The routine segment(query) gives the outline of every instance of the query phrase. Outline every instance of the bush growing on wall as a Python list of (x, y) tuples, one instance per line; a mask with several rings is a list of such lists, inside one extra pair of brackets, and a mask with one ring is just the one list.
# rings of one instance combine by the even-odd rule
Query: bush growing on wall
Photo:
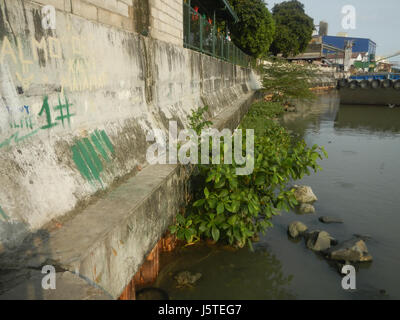
[[(246, 176), (240, 176), (235, 174), (236, 164), (204, 165), (198, 165), (195, 178), (197, 187), (194, 191), (194, 200), (187, 208), (185, 215), (178, 214), (175, 225), (170, 227), (171, 233), (176, 234), (179, 239), (191, 244), (203, 239), (210, 239), (217, 242), (221, 241), (237, 247), (243, 247), (247, 244), (251, 245), (251, 241), (260, 232), (264, 233), (272, 225), (271, 218), (282, 210), (288, 210), (297, 205), (292, 188), (288, 190), (288, 184), (293, 180), (300, 179), (312, 169), (316, 171), (320, 169), (317, 160), (322, 158), (325, 153), (324, 149), (317, 146), (307, 147), (304, 141), (294, 142), (288, 132), (283, 127), (270, 120), (283, 112), (280, 104), (269, 102), (259, 102), (254, 105), (242, 123), (241, 128), (255, 128), (254, 172)], [(207, 124), (202, 120), (202, 110), (196, 112), (192, 118), (192, 126), (199, 130)], [(244, 140), (243, 151), (247, 147)]]

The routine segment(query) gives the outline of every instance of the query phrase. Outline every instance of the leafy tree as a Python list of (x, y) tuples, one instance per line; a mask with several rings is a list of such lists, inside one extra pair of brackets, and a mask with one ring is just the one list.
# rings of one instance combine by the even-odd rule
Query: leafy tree
[(272, 94), (272, 100), (278, 102), (285, 103), (289, 100), (304, 101), (309, 101), (315, 99), (315, 94), (310, 89), (313, 82), (318, 75), (317, 69), (311, 65), (301, 65), (293, 63), (289, 63), (283, 59), (277, 59), (274, 63), (264, 68), (262, 72), (263, 76), (263, 86), (266, 93)]
[(230, 2), (238, 16), (240, 20), (240, 22), (230, 25), (231, 35), (232, 41), (247, 54), (257, 58), (268, 53), (270, 45), (271, 45), (275, 31), (275, 24), (272, 15), (262, 0), (230, 0)]
[(306, 14), (304, 10), (304, 5), (300, 2), (296, 0), (292, 0), (290, 1), (286, 1), (275, 5), (272, 11), (276, 26), (276, 31), (274, 40), (271, 46), (271, 52), (275, 55), (282, 53), (285, 58), (291, 55), (296, 55), (305, 51), (309, 42), (312, 38), (312, 34), (314, 29), (314, 20)]

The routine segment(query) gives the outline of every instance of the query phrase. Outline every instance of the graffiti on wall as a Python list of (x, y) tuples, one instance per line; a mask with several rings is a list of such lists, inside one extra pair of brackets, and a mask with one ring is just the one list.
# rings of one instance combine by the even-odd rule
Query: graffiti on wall
[[(13, 144), (17, 144), (22, 141), (37, 134), (42, 130), (50, 129), (57, 126), (61, 126), (65, 128), (66, 126), (71, 127), (71, 118), (75, 116), (71, 111), (72, 103), (71, 105), (66, 96), (64, 96), (64, 102), (62, 102), (61, 97), (58, 98), (58, 104), (51, 109), (47, 96), (44, 96), (42, 107), (36, 118), (30, 111), (29, 106), (26, 106), (16, 109), (27, 115), (16, 120), (11, 116), (9, 122), (10, 128), (17, 131), (12, 133), (10, 137), (0, 142), (0, 148), (9, 146)], [(8, 114), (12, 115), (11, 109), (7, 105)], [(35, 122), (36, 119), (43, 124), (42, 126)], [(56, 116), (53, 116), (55, 112)]]
[(16, 79), (23, 90), (28, 90), (35, 81), (39, 83), (45, 83), (49, 81), (48, 75), (42, 72), (37, 68), (34, 70), (33, 66), (38, 63), (40, 67), (45, 67), (51, 60), (56, 61), (62, 70), (58, 79), (55, 79), (61, 86), (62, 91), (67, 90), (71, 92), (79, 92), (100, 89), (105, 87), (106, 77), (104, 72), (101, 72), (95, 60), (87, 47), (88, 39), (83, 39), (76, 37), (62, 40), (52, 36), (42, 37), (39, 42), (33, 35), (30, 39), (23, 39), (17, 36), (14, 45), (6, 35), (1, 39), (0, 54), (0, 64), (7, 62), (15, 66), (15, 75)]
[(96, 130), (95, 132), (90, 135), (90, 138), (85, 138), (78, 141), (71, 148), (73, 160), (81, 174), (85, 179), (92, 183), (98, 182), (102, 187), (102, 181), (100, 175), (103, 171), (104, 167), (102, 159), (107, 163), (111, 162), (112, 157), (115, 153), (114, 147), (105, 131)]
[(0, 216), (3, 220), (8, 221), (9, 219), (9, 218), (4, 211), (0, 205)]

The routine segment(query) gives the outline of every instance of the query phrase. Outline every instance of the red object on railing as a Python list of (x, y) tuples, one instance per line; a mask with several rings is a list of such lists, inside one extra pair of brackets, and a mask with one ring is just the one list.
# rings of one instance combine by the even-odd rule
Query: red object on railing
[(192, 21), (197, 21), (199, 19), (199, 15), (198, 10), (199, 12), (199, 7), (197, 6), (195, 6), (194, 9), (196, 13), (193, 13), (192, 16)]

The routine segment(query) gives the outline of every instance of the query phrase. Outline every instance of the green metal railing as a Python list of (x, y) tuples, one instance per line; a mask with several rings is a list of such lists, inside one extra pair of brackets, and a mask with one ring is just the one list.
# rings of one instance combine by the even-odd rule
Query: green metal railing
[(217, 34), (215, 25), (212, 24), (192, 8), (189, 4), (184, 2), (183, 4), (184, 34), (184, 45), (185, 47), (235, 64), (245, 67), (249, 67), (250, 65), (251, 58), (234, 45), (231, 41), (227, 40), (223, 35)]

